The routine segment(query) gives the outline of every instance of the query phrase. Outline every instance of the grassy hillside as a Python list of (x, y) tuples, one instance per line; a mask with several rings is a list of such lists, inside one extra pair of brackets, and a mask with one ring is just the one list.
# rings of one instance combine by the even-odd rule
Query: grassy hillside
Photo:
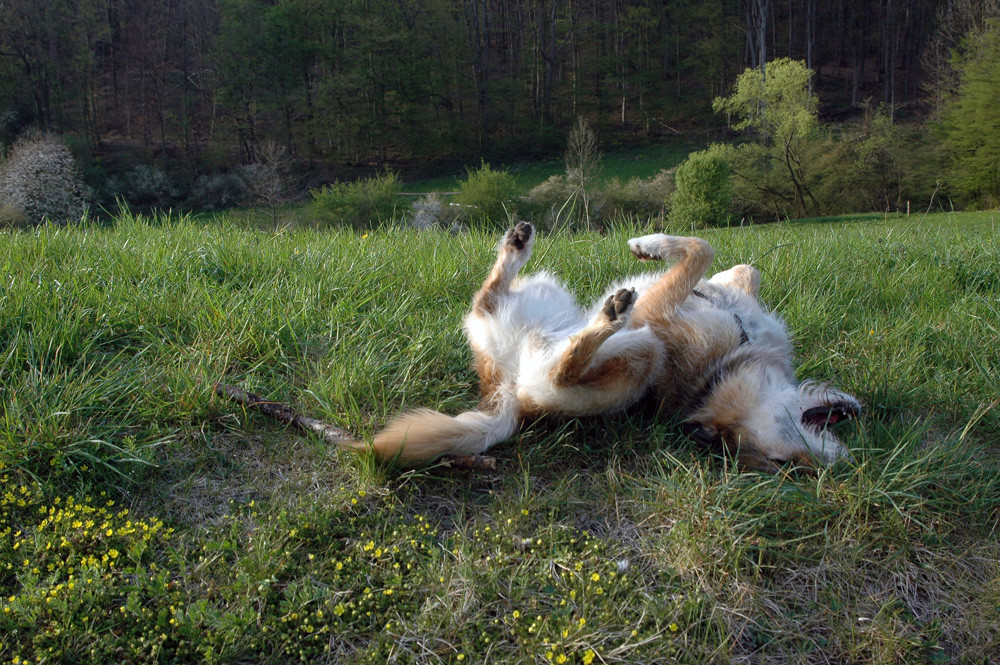
[[(746, 474), (684, 439), (670, 417), (641, 412), (585, 421), (537, 423), (494, 449), (500, 466), (495, 474), (458, 473), (440, 467), (402, 474), (336, 450), (213, 396), (212, 383), (222, 378), (367, 436), (401, 407), (428, 406), (454, 413), (476, 404), (476, 389), (459, 326), (464, 309), (492, 261), (496, 237), (388, 229), (370, 233), (300, 231), (271, 234), (214, 222), (120, 219), (113, 228), (49, 228), (0, 236), (0, 662), (463, 662), (560, 663), (708, 662), (827, 663), (991, 662), (1000, 655), (1000, 480), (997, 475), (1000, 378), (1000, 245), (991, 213), (900, 218), (875, 216), (701, 232), (717, 249), (715, 269), (750, 261), (764, 272), (763, 298), (787, 319), (802, 376), (832, 381), (860, 398), (869, 409), (846, 438), (855, 458), (812, 478)], [(633, 261), (624, 240), (649, 229), (619, 228), (606, 235), (541, 237), (529, 268), (558, 271), (582, 298), (592, 298), (614, 277), (656, 267)]]
[[(681, 163), (694, 148), (692, 144), (683, 140), (671, 140), (652, 145), (604, 154), (601, 159), (601, 169), (599, 181), (604, 182), (616, 177), (624, 181), (634, 178), (648, 178), (657, 174), (660, 170), (674, 167)], [(521, 164), (505, 165), (493, 164), (494, 168), (508, 170), (514, 175), (520, 188), (527, 191), (554, 175), (565, 175), (565, 162), (560, 159), (546, 162), (532, 162)], [(403, 192), (438, 192), (457, 191), (461, 180), (466, 177), (465, 171), (455, 174), (404, 183)]]

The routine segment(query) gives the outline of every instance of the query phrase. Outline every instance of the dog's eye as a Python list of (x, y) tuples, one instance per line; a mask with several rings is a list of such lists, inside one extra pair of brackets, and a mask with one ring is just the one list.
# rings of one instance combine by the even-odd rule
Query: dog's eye
[(682, 424), (682, 430), (686, 436), (699, 443), (705, 445), (712, 445), (719, 442), (719, 437), (715, 429), (710, 426), (705, 426), (699, 423), (689, 421)]

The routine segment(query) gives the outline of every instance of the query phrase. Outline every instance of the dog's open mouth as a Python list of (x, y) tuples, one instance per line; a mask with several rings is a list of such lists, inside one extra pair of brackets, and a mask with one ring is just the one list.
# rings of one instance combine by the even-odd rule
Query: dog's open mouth
[(845, 401), (808, 409), (803, 414), (801, 420), (803, 425), (818, 433), (831, 426), (855, 418), (859, 412), (857, 405)]

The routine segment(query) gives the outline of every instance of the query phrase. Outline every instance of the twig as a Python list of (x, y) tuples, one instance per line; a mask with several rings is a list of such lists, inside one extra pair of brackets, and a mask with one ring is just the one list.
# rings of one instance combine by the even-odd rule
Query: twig
[[(325, 442), (336, 445), (343, 445), (356, 450), (364, 448), (357, 446), (362, 441), (348, 431), (314, 418), (297, 413), (287, 405), (272, 401), (238, 387), (219, 382), (214, 385), (216, 394), (229, 399), (248, 408), (255, 408), (264, 415), (283, 423), (293, 425), (305, 431), (311, 432), (321, 437)], [(441, 457), (441, 461), (453, 469), (476, 471), (495, 471), (497, 467), (495, 458), (481, 455), (453, 455)]]

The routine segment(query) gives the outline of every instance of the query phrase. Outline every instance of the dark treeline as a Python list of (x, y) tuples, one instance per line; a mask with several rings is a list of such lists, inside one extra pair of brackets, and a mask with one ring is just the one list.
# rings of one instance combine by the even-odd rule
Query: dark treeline
[[(527, 157), (561, 150), (569, 128), (578, 116), (586, 116), (605, 142), (631, 142), (720, 124), (710, 105), (744, 69), (783, 55), (804, 60), (817, 74), (814, 82), (825, 112), (832, 117), (867, 100), (907, 109), (923, 97), (928, 45), (940, 40), (942, 19), (958, 0), (531, 0), (7, 0), (0, 5), (0, 139), (8, 144), (23, 127), (40, 127), (79, 137), (77, 149), (96, 154), (130, 154), (194, 174), (254, 160), (265, 140), (279, 142), (295, 162), (331, 170), (344, 165), (464, 160), (477, 155)], [(947, 53), (947, 39), (935, 48)]]

